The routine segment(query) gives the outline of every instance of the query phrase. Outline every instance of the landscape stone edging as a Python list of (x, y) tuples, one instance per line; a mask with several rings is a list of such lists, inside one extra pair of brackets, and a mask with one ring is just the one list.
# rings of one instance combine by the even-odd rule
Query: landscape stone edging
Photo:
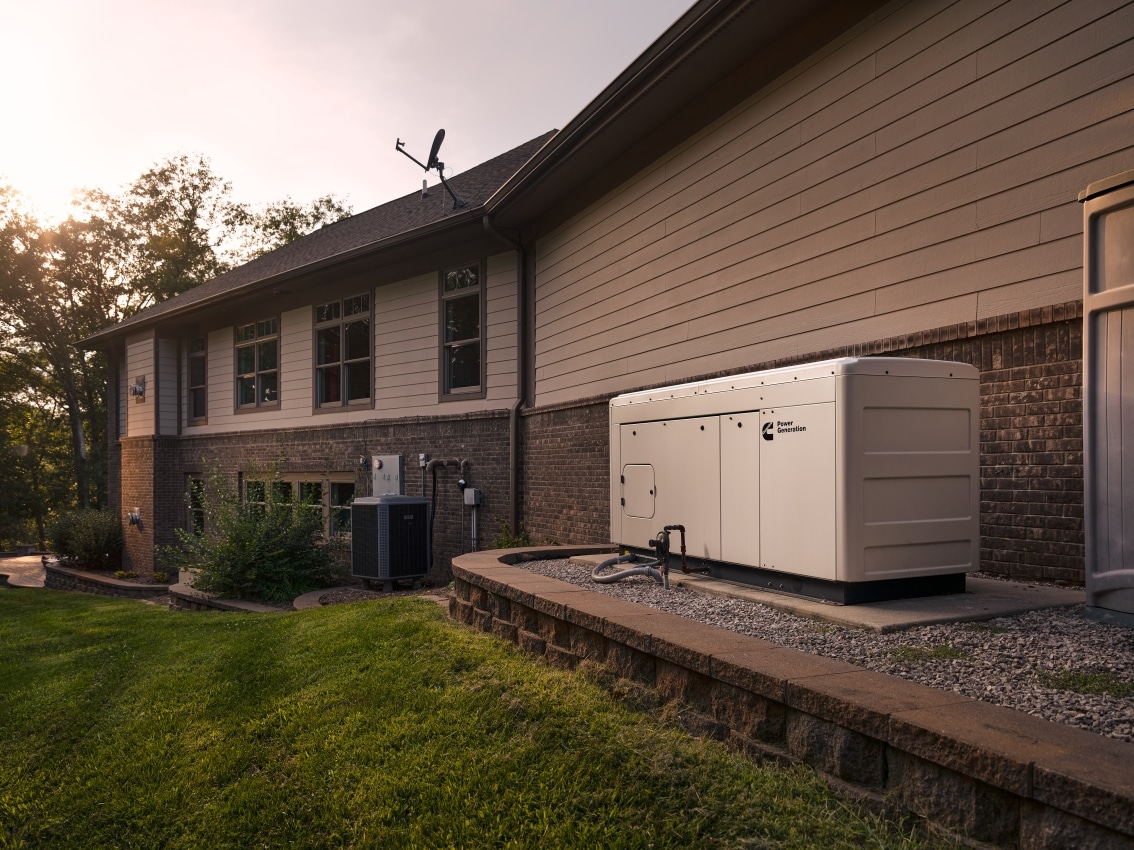
[(169, 590), (169, 584), (143, 583), (123, 580), (90, 572), (71, 569), (54, 564), (46, 564), (44, 586), (51, 589), (74, 591), (123, 598), (143, 599), (165, 595)]
[(222, 599), (184, 584), (169, 586), (170, 607), (177, 610), (196, 611), (210, 610), (240, 613), (279, 613), (294, 609), (294, 607), (282, 608), (249, 601), (233, 599)]
[(555, 665), (570, 669), (586, 659), (618, 677), (639, 681), (687, 707), (680, 716), (690, 731), (723, 740), (750, 754), (806, 763), (861, 798), (893, 810), (911, 812), (970, 840), (1006, 847), (1042, 848), (1134, 847), (1134, 745), (959, 695), (693, 621), (510, 566), (520, 558), (555, 557), (609, 551), (609, 547), (546, 547), (471, 553), (455, 558), (450, 617), (515, 643)]

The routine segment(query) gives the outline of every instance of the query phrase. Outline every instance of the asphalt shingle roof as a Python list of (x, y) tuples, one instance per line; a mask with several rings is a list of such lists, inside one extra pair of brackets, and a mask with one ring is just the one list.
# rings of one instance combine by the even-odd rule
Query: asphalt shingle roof
[(354, 254), (370, 245), (401, 236), (409, 238), (418, 230), (479, 208), (556, 133), (551, 131), (455, 176), (446, 178), (456, 193), (467, 205), (461, 209), (454, 209), (452, 200), (441, 184), (430, 189), (428, 198), (423, 199), (420, 192), (415, 192), (329, 225), (145, 310), (92, 336), (90, 340), (185, 309), (230, 292), (288, 273), (298, 272), (344, 254)]

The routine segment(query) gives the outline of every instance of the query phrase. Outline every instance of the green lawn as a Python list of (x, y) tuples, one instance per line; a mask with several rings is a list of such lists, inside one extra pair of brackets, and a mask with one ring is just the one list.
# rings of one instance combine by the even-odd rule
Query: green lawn
[(711, 742), (696, 741), (644, 711), (632, 709), (580, 675), (551, 669), (490, 637), (450, 623), (435, 603), (402, 598), (275, 615), (180, 613), (138, 603), (34, 589), (0, 591), (0, 847), (220, 848), (225, 847), (928, 847), (888, 823), (862, 815), (833, 795), (807, 771), (761, 768)]

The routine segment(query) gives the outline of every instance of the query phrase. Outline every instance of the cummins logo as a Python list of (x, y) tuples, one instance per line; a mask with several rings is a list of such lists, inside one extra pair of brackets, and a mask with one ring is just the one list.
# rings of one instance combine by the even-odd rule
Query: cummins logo
[(807, 431), (806, 426), (796, 424), (792, 421), (770, 421), (764, 423), (761, 429), (762, 437), (766, 440), (772, 441), (776, 433), (780, 434)]

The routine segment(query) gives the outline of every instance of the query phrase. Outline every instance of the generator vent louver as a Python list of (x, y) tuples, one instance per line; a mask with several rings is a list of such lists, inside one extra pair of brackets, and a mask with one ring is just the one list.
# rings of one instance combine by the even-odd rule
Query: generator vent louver
[(423, 498), (389, 495), (356, 499), (352, 506), (352, 576), (379, 581), (419, 578), (427, 575), (431, 566), (428, 526), (428, 501)]

